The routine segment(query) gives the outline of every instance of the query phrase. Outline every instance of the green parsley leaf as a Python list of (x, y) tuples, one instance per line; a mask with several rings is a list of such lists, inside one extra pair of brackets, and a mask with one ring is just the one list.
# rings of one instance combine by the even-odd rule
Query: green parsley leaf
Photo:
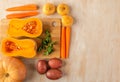
[(42, 39), (42, 43), (40, 47), (39, 47), (37, 51), (39, 52), (44, 49), (44, 55), (48, 55), (52, 53), (54, 50), (53, 45), (57, 42), (52, 42), (51, 36), (49, 31), (47, 30), (46, 29), (45, 34), (46, 34), (44, 39)]

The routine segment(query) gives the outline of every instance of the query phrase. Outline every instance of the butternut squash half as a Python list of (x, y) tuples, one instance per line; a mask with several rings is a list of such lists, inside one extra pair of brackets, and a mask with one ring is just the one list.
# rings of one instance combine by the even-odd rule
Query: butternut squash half
[(41, 35), (43, 30), (42, 27), (42, 21), (40, 19), (36, 18), (30, 18), (26, 19), (11, 19), (9, 23), (8, 34), (9, 35), (12, 37), (17, 37), (15, 38), (24, 37), (22, 36), (27, 37), (31, 37), (32, 38), (37, 37)]
[(24, 39), (20, 40), (12, 38), (7, 38), (3, 39), (1, 44), (2, 46), (1, 45), (1, 50), (3, 54), (3, 55), (10, 56), (17, 56), (15, 57), (19, 56), (27, 58), (33, 58), (36, 54), (36, 50), (37, 46), (36, 48), (36, 42), (34, 40), (30, 39)]

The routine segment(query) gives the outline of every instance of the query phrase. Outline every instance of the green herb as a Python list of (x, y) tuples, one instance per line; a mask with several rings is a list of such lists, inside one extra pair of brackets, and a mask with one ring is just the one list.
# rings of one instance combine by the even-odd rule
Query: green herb
[(54, 51), (53, 46), (55, 43), (56, 42), (53, 42), (49, 43), (49, 44), (46, 49), (47, 50), (43, 53), (46, 55), (49, 55), (50, 54)]
[(53, 46), (55, 43), (56, 42), (52, 42), (51, 37), (51, 35), (49, 31), (47, 29), (45, 32), (45, 37), (46, 38), (42, 39), (42, 43), (40, 47), (39, 47), (37, 51), (40, 52), (42, 50), (44, 50), (44, 55), (48, 55), (52, 53), (54, 50)]

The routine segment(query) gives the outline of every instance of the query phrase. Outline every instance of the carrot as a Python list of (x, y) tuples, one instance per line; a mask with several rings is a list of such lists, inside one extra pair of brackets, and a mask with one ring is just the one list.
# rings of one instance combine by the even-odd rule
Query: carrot
[(24, 11), (33, 10), (37, 10), (38, 6), (35, 4), (28, 4), (26, 5), (13, 7), (6, 9), (6, 11)]
[(69, 50), (70, 44), (70, 40), (71, 36), (70, 38), (71, 34), (71, 28), (70, 27), (66, 27), (66, 58), (70, 57), (69, 56)]
[(61, 54), (61, 58), (65, 59), (66, 51), (65, 53), (66, 49), (66, 42), (65, 44), (66, 40), (65, 33), (66, 28), (64, 27), (62, 27), (61, 38), (61, 51), (60, 56)]
[(14, 18), (23, 18), (31, 16), (34, 16), (39, 14), (39, 12), (35, 11), (31, 11), (33, 12), (29, 12), (19, 13), (15, 13), (9, 14), (5, 17), (9, 19)]

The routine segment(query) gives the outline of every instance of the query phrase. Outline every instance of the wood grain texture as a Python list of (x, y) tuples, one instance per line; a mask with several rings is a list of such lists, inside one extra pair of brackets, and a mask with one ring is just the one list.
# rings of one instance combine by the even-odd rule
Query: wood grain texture
[(53, 52), (49, 55), (48, 56), (44, 55), (44, 52), (40, 53), (37, 54), (36, 58), (43, 58), (41, 59), (46, 58), (52, 58), (57, 57), (55, 58), (60, 58), (60, 41), (61, 27), (61, 20), (56, 18), (44, 18), (42, 19), (43, 25), (43, 34), (45, 34), (45, 31), (48, 30), (49, 30), (51, 34), (51, 38), (53, 42), (57, 42), (56, 43), (53, 47), (54, 47), (54, 52)]
[[(61, 68), (64, 73), (64, 77), (54, 82), (102, 82), (120, 82), (120, 0), (41, 0), (26, 0), (23, 2), (20, 0), (2, 0), (0, 3), (0, 12), (3, 12), (0, 14), (0, 18), (3, 18), (9, 12), (5, 12), (4, 10), (9, 7), (28, 3), (36, 3), (42, 6), (47, 2), (51, 2), (57, 5), (58, 4), (62, 2), (67, 3), (71, 8), (71, 15), (73, 15), (75, 22), (72, 28), (71, 44), (70, 51), (70, 58), (66, 60), (65, 59), (65, 64), (63, 68)], [(49, 80), (43, 75), (39, 75), (35, 70), (34, 66), (37, 61), (38, 60), (25, 60), (25, 63), (30, 70), (28, 70), (27, 78), (26, 78), (25, 82), (52, 82), (54, 81)], [(60, 16), (56, 14), (51, 16), (49, 17), (60, 17)], [(41, 14), (37, 17), (46, 17), (45, 15)], [(2, 30), (1, 28), (0, 31)]]

